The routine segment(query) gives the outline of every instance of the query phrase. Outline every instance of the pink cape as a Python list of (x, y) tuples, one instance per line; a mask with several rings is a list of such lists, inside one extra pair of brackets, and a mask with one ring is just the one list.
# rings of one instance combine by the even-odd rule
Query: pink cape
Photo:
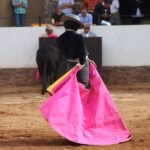
[(55, 38), (59, 37), (57, 35), (52, 33), (53, 34), (49, 34), (48, 37)]
[(76, 72), (77, 74), (77, 68), (74, 69), (70, 75), (70, 77), (58, 91), (51, 97), (49, 97), (47, 101), (43, 103), (41, 107), (41, 111), (43, 116), (48, 122), (58, 133), (66, 138), (71, 141), (82, 144), (99, 145), (104, 145), (115, 144), (127, 141), (131, 139), (131, 135), (128, 130), (125, 126), (121, 117), (118, 112), (116, 107), (105, 85), (94, 65), (90, 64), (90, 83), (91, 85), (90, 89), (85, 89), (83, 85), (77, 82)]

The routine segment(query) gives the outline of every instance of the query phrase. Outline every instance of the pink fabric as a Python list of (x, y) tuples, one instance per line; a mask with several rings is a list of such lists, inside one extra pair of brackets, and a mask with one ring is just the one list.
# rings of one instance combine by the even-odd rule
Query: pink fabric
[[(73, 71), (68, 79), (60, 89), (51, 97), (49, 97), (47, 101), (43, 103), (41, 107), (41, 111), (43, 116), (54, 129), (60, 134), (69, 140), (74, 142), (83, 144), (100, 145), (104, 145), (115, 144), (127, 141), (131, 139), (131, 135), (128, 130), (125, 126), (121, 117), (118, 112), (116, 107), (105, 85), (97, 71), (94, 65), (90, 65), (90, 83), (91, 85), (90, 89), (85, 89), (83, 85), (77, 82), (76, 71)], [(77, 68), (73, 69), (77, 71)]]
[(36, 80), (39, 81), (40, 79), (40, 74), (38, 69), (37, 68), (36, 75)]
[(55, 38), (59, 37), (57, 35), (52, 33), (53, 34), (49, 34), (48, 37)]
[(68, 75), (58, 84), (53, 88), (53, 92), (55, 93), (68, 81), (72, 76), (72, 75), (77, 73), (78, 69), (76, 69), (78, 68), (74, 69), (70, 72), (73, 74)]

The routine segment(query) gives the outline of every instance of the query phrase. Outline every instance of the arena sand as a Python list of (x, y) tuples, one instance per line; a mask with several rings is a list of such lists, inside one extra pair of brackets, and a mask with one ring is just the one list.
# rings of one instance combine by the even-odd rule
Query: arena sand
[(40, 96), (40, 90), (38, 86), (30, 87), (0, 87), (0, 150), (59, 150), (57, 149), (64, 150), (98, 150), (150, 150), (150, 85), (146, 84), (135, 84), (133, 85), (109, 85), (108, 88), (126, 125), (131, 133), (133, 137), (131, 141), (124, 143), (115, 145), (105, 146), (91, 146), (76, 144), (69, 141), (65, 139), (56, 133), (46, 122), (41, 115), (39, 110), (40, 106), (46, 99), (50, 95)]

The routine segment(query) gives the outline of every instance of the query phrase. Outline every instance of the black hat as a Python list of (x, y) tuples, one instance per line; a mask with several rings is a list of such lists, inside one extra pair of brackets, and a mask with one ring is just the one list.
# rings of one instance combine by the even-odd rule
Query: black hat
[(84, 25), (81, 21), (80, 23), (80, 19), (77, 15), (71, 14), (70, 15), (66, 15), (62, 17), (62, 19), (64, 22), (67, 21), (71, 21), (77, 24), (78, 24), (80, 29), (84, 27)]

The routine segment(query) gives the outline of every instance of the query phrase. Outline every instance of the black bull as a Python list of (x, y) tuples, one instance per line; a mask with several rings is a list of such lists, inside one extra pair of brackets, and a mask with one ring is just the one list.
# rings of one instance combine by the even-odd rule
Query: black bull
[(39, 48), (37, 52), (36, 59), (37, 64), (40, 76), (42, 86), (41, 93), (41, 94), (45, 94), (47, 86), (51, 84), (55, 81), (56, 81), (58, 74), (58, 69), (62, 58), (60, 50), (56, 47), (51, 45), (43, 48)]

